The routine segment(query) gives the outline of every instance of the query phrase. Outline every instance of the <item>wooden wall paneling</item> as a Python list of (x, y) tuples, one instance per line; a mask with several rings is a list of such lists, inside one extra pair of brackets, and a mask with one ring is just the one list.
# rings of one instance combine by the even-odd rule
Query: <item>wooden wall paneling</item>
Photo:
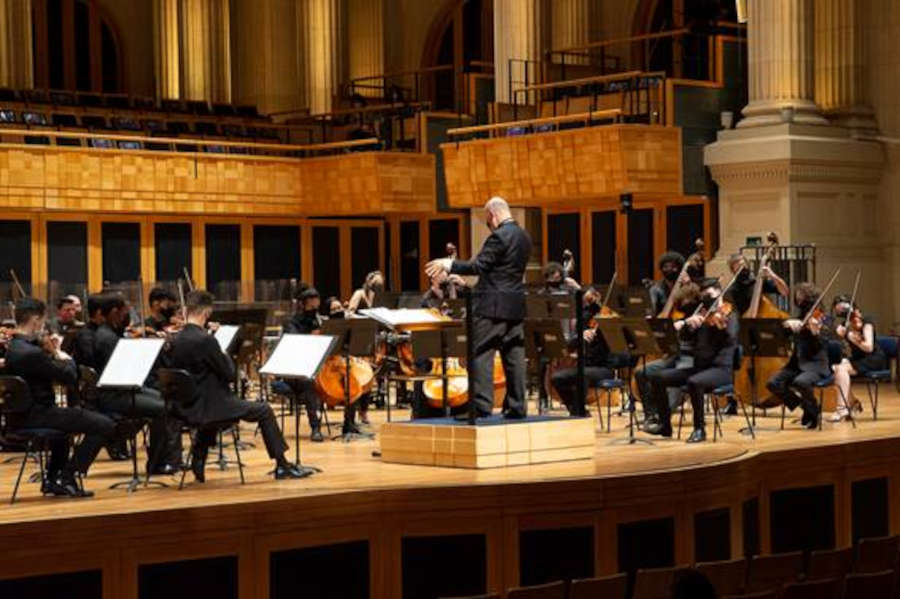
[(590, 210), (587, 208), (582, 208), (579, 215), (580, 233), (580, 252), (581, 256), (580, 265), (577, 265), (580, 272), (580, 282), (591, 282), (593, 278), (593, 256), (591, 250), (593, 242), (591, 227), (591, 221)]
[(352, 270), (351, 241), (350, 226), (339, 226), (340, 268), (340, 281), (341, 297), (348, 300), (352, 294), (354, 285), (351, 274)]
[(245, 219), (241, 219), (240, 229), (241, 241), (241, 272), (240, 301), (244, 302), (249, 301), (253, 301), (255, 290), (253, 285), (255, 268), (254, 263), (253, 224)]
[(87, 216), (88, 230), (88, 288), (90, 293), (97, 293), (103, 290), (102, 255), (102, 242), (101, 219), (92, 215)]
[(16, 579), (58, 574), (100, 570), (101, 574), (103, 599), (117, 599), (122, 596), (118, 593), (122, 585), (118, 551), (109, 548), (90, 546), (90, 550), (82, 550), (89, 548), (82, 545), (79, 550), (71, 550), (59, 553), (43, 554), (37, 560), (35, 555), (28, 555), (31, 551), (22, 552), (16, 549), (5, 556), (0, 565), (0, 579)]
[(206, 274), (206, 246), (205, 223), (200, 218), (194, 218), (191, 220), (192, 228), (192, 269), (191, 276), (199, 289), (206, 289), (207, 285)]
[(313, 276), (313, 258), (312, 235), (312, 230), (311, 221), (305, 221), (301, 229), (301, 279), (304, 281), (311, 281)]

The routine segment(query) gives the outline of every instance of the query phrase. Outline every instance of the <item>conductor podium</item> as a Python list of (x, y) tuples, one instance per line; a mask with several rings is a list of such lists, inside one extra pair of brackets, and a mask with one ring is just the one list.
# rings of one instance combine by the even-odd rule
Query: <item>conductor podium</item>
[[(500, 413), (487, 418), (480, 418), (475, 423), (448, 417), (386, 422), (380, 431), (381, 459), (385, 462), (418, 465), (480, 469), (587, 459), (593, 459), (595, 448), (595, 432), (593, 419), (589, 418), (536, 415), (521, 419), (505, 419)], [(453, 332), (454, 344), (469, 343), (469, 339), (456, 322), (449, 320), (441, 322), (392, 324), (395, 330), (426, 328)], [(452, 344), (446, 342), (440, 344), (445, 348)]]

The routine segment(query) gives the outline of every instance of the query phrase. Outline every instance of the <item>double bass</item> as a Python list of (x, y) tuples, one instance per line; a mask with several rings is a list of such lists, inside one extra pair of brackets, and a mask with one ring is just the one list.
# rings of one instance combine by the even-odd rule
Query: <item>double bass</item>
[[(735, 374), (735, 391), (744, 403), (750, 403), (756, 397), (757, 407), (765, 409), (777, 407), (782, 401), (768, 391), (766, 383), (774, 374), (785, 366), (787, 359), (780, 357), (761, 357), (751, 361), (746, 359), (739, 370)], [(750, 305), (743, 315), (744, 319), (755, 319), (760, 318), (785, 320), (790, 318), (790, 314), (780, 309), (767, 297), (763, 294), (764, 277), (761, 276), (763, 269), (767, 267), (779, 245), (778, 237), (773, 231), (767, 235), (768, 249), (761, 258), (755, 281)], [(751, 367), (756, 369), (751, 378)]]

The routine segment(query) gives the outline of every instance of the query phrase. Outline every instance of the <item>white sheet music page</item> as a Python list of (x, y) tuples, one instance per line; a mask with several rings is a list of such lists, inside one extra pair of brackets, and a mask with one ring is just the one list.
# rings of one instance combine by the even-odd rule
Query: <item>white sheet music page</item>
[(439, 323), (446, 321), (446, 319), (427, 309), (391, 309), (379, 307), (360, 310), (359, 313), (374, 319), (388, 326), (393, 327), (408, 325)]
[(300, 377), (311, 378), (315, 375), (318, 368), (327, 356), (335, 337), (324, 335), (309, 335), (287, 334), (283, 336), (264, 366), (260, 370), (260, 374), (298, 378)]
[(111, 356), (98, 382), (98, 387), (135, 388), (140, 387), (144, 384), (166, 340), (158, 338), (141, 338), (139, 339), (120, 339), (117, 343)]
[(240, 329), (240, 325), (220, 325), (214, 336), (220, 347), (223, 353), (227, 353), (228, 349), (233, 341), (237, 333)]

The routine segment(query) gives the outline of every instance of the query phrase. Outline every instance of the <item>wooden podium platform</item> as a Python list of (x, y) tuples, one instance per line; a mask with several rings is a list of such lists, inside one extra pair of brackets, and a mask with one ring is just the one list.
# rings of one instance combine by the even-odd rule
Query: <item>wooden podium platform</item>
[(595, 422), (590, 418), (536, 416), (521, 420), (505, 420), (500, 415), (479, 421), (479, 425), (474, 426), (448, 418), (426, 419), (385, 423), (380, 431), (381, 457), (384, 462), (404, 464), (480, 469), (576, 460), (593, 459), (595, 449)]

